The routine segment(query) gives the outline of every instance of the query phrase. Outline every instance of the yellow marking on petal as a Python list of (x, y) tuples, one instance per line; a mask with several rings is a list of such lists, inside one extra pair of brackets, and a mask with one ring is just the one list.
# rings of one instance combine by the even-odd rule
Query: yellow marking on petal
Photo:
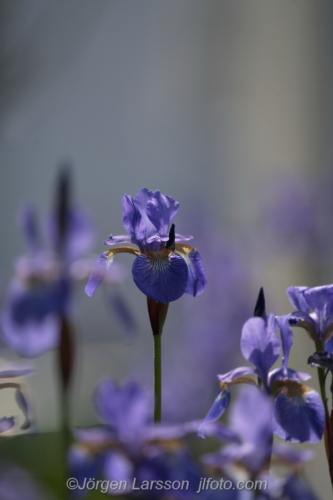
[(252, 379), (249, 377), (239, 377), (234, 380), (230, 382), (220, 382), (220, 387), (223, 389), (227, 388), (228, 386), (240, 383), (247, 383), (251, 384), (256, 385), (256, 382)]
[(175, 246), (175, 252), (180, 253), (180, 254), (183, 253), (187, 255), (196, 250), (196, 248), (186, 244), (180, 243), (182, 244), (176, 243)]
[(147, 250), (145, 253), (146, 256), (151, 260), (157, 260), (161, 259), (168, 260), (173, 251), (164, 247), (159, 251), (154, 252), (154, 251)]
[(275, 397), (280, 394), (284, 394), (292, 398), (304, 398), (306, 394), (307, 394), (313, 390), (311, 387), (303, 385), (297, 382), (290, 380), (286, 380), (282, 381), (275, 381), (272, 386), (272, 392)]
[(141, 253), (138, 249), (131, 247), (119, 247), (108, 251), (104, 252), (107, 256), (108, 258), (112, 258), (115, 254), (124, 252), (125, 253), (129, 253), (133, 254), (137, 256), (141, 255)]

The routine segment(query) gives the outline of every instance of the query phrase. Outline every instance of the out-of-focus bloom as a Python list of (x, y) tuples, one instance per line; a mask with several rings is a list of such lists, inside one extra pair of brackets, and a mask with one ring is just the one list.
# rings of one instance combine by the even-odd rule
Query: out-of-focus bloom
[(87, 295), (93, 296), (96, 290), (103, 280), (115, 254), (122, 252), (133, 253), (136, 257), (132, 267), (132, 273), (134, 281), (140, 290), (148, 297), (162, 303), (167, 303), (178, 299), (185, 293), (195, 296), (202, 292), (206, 285), (206, 278), (200, 255), (196, 249), (186, 244), (180, 244), (179, 241), (187, 241), (193, 237), (176, 234), (172, 222), (179, 209), (179, 203), (172, 198), (157, 191), (154, 192), (144, 188), (134, 198), (125, 194), (122, 200), (123, 212), (123, 224), (129, 235), (110, 236), (104, 243), (111, 246), (123, 243), (130, 243), (136, 245), (138, 249), (130, 246), (118, 247), (102, 253), (97, 261), (89, 279), (86, 289)]
[[(83, 487), (85, 478), (96, 477), (102, 477), (111, 481), (126, 481), (126, 491), (130, 493), (134, 484), (138, 487), (145, 481), (189, 481), (189, 489), (167, 491), (168, 497), (173, 498), (191, 498), (197, 489), (202, 473), (192, 459), (185, 445), (179, 439), (188, 432), (195, 432), (198, 426), (198, 422), (175, 425), (154, 425), (151, 418), (152, 412), (152, 399), (136, 382), (130, 382), (120, 388), (113, 380), (106, 379), (100, 383), (97, 390), (95, 400), (98, 413), (105, 425), (101, 427), (77, 430), (76, 437), (79, 442), (72, 447), (69, 459), (72, 472)], [(144, 491), (145, 497), (161, 498), (167, 494), (165, 488), (159, 489), (156, 485), (149, 491)], [(125, 490), (111, 490), (107, 493), (117, 495)], [(213, 427), (208, 430), (213, 433)], [(231, 433), (227, 430), (227, 437)]]
[(297, 310), (289, 315), (289, 321), (292, 326), (298, 326), (304, 328), (315, 342), (325, 342), (327, 352), (333, 352), (333, 340), (331, 339), (333, 332), (333, 285), (327, 285), (313, 288), (305, 287), (299, 287), (293, 286), (288, 288), (287, 292), (290, 302)]
[[(292, 466), (298, 471), (302, 464), (312, 459), (314, 454), (312, 450), (295, 449), (290, 445), (282, 443), (273, 446), (273, 402), (269, 396), (256, 387), (248, 387), (243, 389), (239, 397), (231, 409), (228, 428), (231, 436), (227, 439), (227, 443), (219, 452), (206, 455), (202, 458), (206, 464), (214, 469), (222, 469), (236, 484), (239, 464), (246, 470), (249, 478), (254, 479), (260, 478), (260, 482), (266, 481), (266, 487), (254, 492), (252, 497), (249, 492), (249, 498), (260, 498), (271, 499), (282, 498), (282, 492), (288, 500), (295, 500), (304, 496), (292, 495), (292, 485), (296, 487), (296, 483), (303, 484), (304, 492), (311, 492), (297, 475), (289, 476)], [(286, 464), (288, 468), (288, 478), (276, 478), (267, 472), (271, 461), (271, 456), (281, 464)], [(306, 496), (303, 498), (316, 498)], [(226, 427), (221, 423), (221, 428)]]
[(254, 387), (245, 388), (237, 400), (232, 406), (229, 421), (229, 428), (235, 433), (235, 438), (217, 454), (213, 454), (208, 456), (205, 461), (208, 465), (221, 466), (230, 463), (241, 462), (252, 475), (257, 476), (268, 462), (272, 452), (272, 428), (273, 404), (270, 398), (260, 390)]
[(21, 468), (7, 463), (0, 463), (0, 496), (1, 500), (56, 500), (52, 493), (39, 486), (27, 472)]
[[(69, 261), (63, 260), (54, 252), (49, 252), (43, 249), (38, 233), (35, 214), (32, 208), (28, 206), (22, 215), (21, 223), (28, 248), (28, 253), (17, 260), (15, 274), (6, 297), (1, 316), (4, 341), (16, 352), (27, 357), (35, 357), (50, 349), (57, 347), (59, 341), (60, 317), (67, 313), (69, 307), (70, 293), (70, 281), (68, 273)], [(73, 235), (78, 233), (73, 227)], [(71, 252), (71, 258), (75, 255)], [(67, 238), (68, 243), (71, 238)]]
[[(308, 441), (315, 442), (321, 439), (325, 424), (325, 410), (319, 394), (311, 388), (300, 383), (300, 381), (311, 377), (307, 374), (301, 373), (288, 368), (289, 353), (293, 342), (293, 335), (286, 315), (278, 318), (271, 314), (263, 318), (255, 317), (250, 319), (243, 325), (241, 340), (241, 350), (244, 358), (256, 367), (239, 367), (223, 375), (218, 375), (220, 382), (220, 390), (214, 402), (205, 419), (206, 422), (215, 421), (223, 414), (230, 402), (230, 386), (239, 383), (255, 384), (254, 380), (247, 375), (255, 375), (259, 378), (264, 390), (274, 397), (273, 427), (276, 434), (285, 439), (293, 441)], [(269, 371), (280, 355), (280, 343), (276, 334), (277, 327), (280, 327), (283, 355), (281, 368)]]

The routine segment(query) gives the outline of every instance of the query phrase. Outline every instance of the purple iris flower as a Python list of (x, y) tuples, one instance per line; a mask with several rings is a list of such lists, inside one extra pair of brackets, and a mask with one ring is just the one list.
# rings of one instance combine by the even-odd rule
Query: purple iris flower
[[(81, 489), (78, 494), (84, 495), (85, 478), (96, 477), (104, 477), (107, 481), (125, 481), (122, 491), (108, 490), (109, 494), (118, 495), (125, 492), (135, 494), (134, 488), (146, 481), (158, 480), (162, 481), (189, 480), (189, 488), (182, 491), (167, 491), (169, 498), (192, 498), (193, 494), (197, 489), (202, 473), (192, 459), (185, 445), (179, 439), (189, 432), (195, 432), (198, 426), (198, 422), (175, 425), (154, 425), (152, 421), (152, 400), (149, 394), (145, 391), (135, 382), (130, 382), (121, 387), (111, 379), (105, 379), (98, 386), (95, 397), (96, 408), (100, 419), (104, 422), (104, 426), (87, 429), (81, 429), (76, 432), (77, 444), (73, 446), (70, 454), (69, 461), (73, 475), (78, 479)], [(161, 498), (166, 495), (165, 489), (159, 491), (155, 487), (150, 491), (143, 492), (145, 497)]]
[(58, 238), (60, 230), (56, 223), (57, 218), (54, 214), (50, 219), (47, 227), (49, 232), (48, 240), (52, 243), (53, 251), (46, 250), (39, 233), (35, 212), (32, 207), (28, 206), (21, 212), (20, 223), (27, 244), (28, 252), (16, 261), (15, 272), (5, 299), (1, 315), (1, 321), (4, 340), (9, 347), (19, 354), (26, 357), (36, 357), (48, 350), (56, 348), (59, 343), (61, 317), (66, 316), (69, 310), (71, 296), (70, 292), (72, 277), (71, 270), (91, 244), (94, 236), (94, 230), (89, 218), (85, 213), (77, 208), (69, 208), (67, 215), (66, 235), (63, 242), (63, 250), (59, 252)]
[[(243, 326), (241, 338), (241, 350), (245, 359), (254, 365), (254, 368), (246, 366), (237, 368), (223, 375), (218, 375), (220, 382), (220, 389), (216, 398), (204, 421), (211, 422), (216, 420), (224, 413), (230, 402), (230, 386), (239, 383), (255, 384), (254, 380), (247, 375), (256, 375), (264, 391), (272, 395), (274, 399), (273, 428), (275, 433), (286, 440), (315, 442), (320, 440), (323, 434), (325, 423), (325, 410), (319, 394), (311, 388), (300, 383), (299, 381), (309, 379), (309, 375), (288, 368), (289, 353), (293, 342), (293, 335), (287, 316), (276, 317), (272, 313), (264, 318), (256, 317), (249, 319)], [(278, 327), (280, 328), (281, 340), (283, 353), (282, 366), (274, 370), (270, 370), (279, 357), (280, 353), (280, 342), (276, 334)], [(202, 427), (204, 433), (204, 423)]]
[(124, 195), (122, 200), (123, 214), (123, 224), (129, 235), (110, 236), (104, 243), (110, 246), (126, 243), (135, 244), (139, 249), (130, 246), (118, 247), (102, 253), (95, 265), (85, 289), (88, 296), (93, 296), (96, 290), (103, 280), (115, 254), (122, 252), (133, 253), (136, 257), (131, 270), (134, 281), (138, 287), (147, 297), (162, 303), (168, 303), (178, 299), (185, 293), (195, 296), (201, 293), (205, 288), (207, 282), (200, 254), (194, 247), (178, 242), (190, 240), (193, 236), (184, 236), (175, 233), (174, 225), (172, 222), (179, 209), (179, 203), (169, 196), (163, 194), (159, 191), (152, 191), (144, 188), (133, 198), (129, 195)]
[[(222, 470), (224, 474), (229, 474), (236, 484), (235, 469), (231, 466), (241, 464), (251, 479), (267, 480), (267, 488), (253, 493), (249, 498), (264, 498), (268, 499), (279, 498), (278, 492), (286, 488), (290, 478), (278, 480), (271, 475), (267, 475), (272, 455), (287, 465), (289, 471), (291, 465), (298, 468), (313, 458), (314, 454), (312, 450), (297, 449), (286, 443), (273, 444), (273, 425), (274, 403), (271, 398), (257, 387), (248, 387), (243, 389), (239, 397), (232, 407), (228, 426), (220, 425), (229, 429), (230, 434), (228, 439), (222, 439), (228, 443), (216, 453), (206, 455), (202, 458), (208, 466)], [(294, 500), (304, 497), (290, 494), (286, 499)]]
[(288, 288), (287, 292), (290, 302), (297, 310), (289, 315), (289, 321), (292, 326), (298, 326), (304, 328), (312, 339), (317, 343), (326, 343), (325, 351), (333, 352), (333, 341), (332, 337), (333, 331), (333, 285), (327, 285), (313, 288), (305, 287), (299, 287), (293, 286)]

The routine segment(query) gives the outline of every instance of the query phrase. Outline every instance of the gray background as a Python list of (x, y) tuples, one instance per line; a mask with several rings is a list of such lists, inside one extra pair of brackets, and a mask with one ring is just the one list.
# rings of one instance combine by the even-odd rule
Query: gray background
[[(145, 186), (171, 195), (183, 205), (176, 224), (180, 232), (187, 233), (186, 222), (191, 216), (185, 207), (187, 201), (203, 206), (206, 214), (214, 220), (217, 233), (222, 226), (240, 239), (249, 232), (256, 241), (262, 236), (256, 220), (267, 184), (279, 176), (300, 176), (310, 182), (320, 171), (331, 168), (332, 100), (332, 2), (319, 0), (96, 0), (1, 0), (1, 50), (0, 59), (1, 89), (0, 155), (2, 176), (0, 203), (1, 259), (1, 281), (3, 293), (10, 277), (13, 258), (23, 251), (22, 237), (14, 222), (17, 210), (25, 201), (34, 201), (41, 215), (46, 214), (53, 199), (52, 188), (60, 161), (69, 160), (74, 164), (75, 199), (90, 210), (98, 226), (97, 253), (103, 249), (102, 240), (110, 234), (123, 234), (120, 200), (124, 193), (134, 194)], [(84, 425), (93, 422), (95, 418), (90, 396), (99, 379), (106, 374), (126, 379), (129, 373), (145, 379), (138, 367), (149, 358), (151, 350), (143, 297), (129, 279), (122, 286), (140, 324), (140, 341), (130, 345), (123, 344), (118, 324), (111, 325), (100, 293), (90, 302), (80, 291), (77, 318), (81, 337), (75, 401), (75, 422)], [(309, 271), (313, 263), (297, 257), (265, 259), (264, 263), (249, 249), (249, 263), (255, 277), (249, 288), (254, 295), (261, 284), (265, 284), (272, 310), (278, 314), (291, 311), (284, 290), (291, 284), (322, 284), (333, 279), (331, 267), (322, 269), (319, 281)], [(36, 360), (36, 372), (29, 381), (42, 429), (52, 429), (57, 425), (56, 390), (53, 375), (53, 352)], [(323, 498), (328, 495), (329, 483), (322, 443), (315, 446), (319, 456), (309, 467), (309, 478)], [(307, 371), (306, 359), (312, 349), (309, 339), (297, 331), (291, 366)], [(170, 334), (166, 342), (172, 350), (177, 341), (175, 327), (179, 305), (175, 305), (170, 317)], [(197, 246), (202, 249), (208, 242), (195, 240)], [(200, 307), (200, 296), (192, 307)], [(126, 265), (131, 257), (125, 256), (122, 260)], [(261, 238), (261, 247), (269, 244)]]

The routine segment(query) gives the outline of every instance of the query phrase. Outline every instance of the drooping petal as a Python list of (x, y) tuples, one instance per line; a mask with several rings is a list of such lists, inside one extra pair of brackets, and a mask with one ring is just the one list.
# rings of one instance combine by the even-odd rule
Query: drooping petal
[(86, 294), (90, 297), (94, 296), (97, 289), (100, 285), (104, 279), (107, 273), (109, 267), (112, 263), (113, 259), (113, 253), (109, 252), (103, 252), (97, 260), (93, 268), (89, 277), (88, 282), (85, 288)]
[(2, 313), (1, 320), (3, 332), (3, 337), (6, 344), (17, 353), (23, 356), (31, 358), (37, 357), (49, 350), (55, 349), (58, 345), (59, 339), (60, 324), (57, 315), (50, 314), (40, 321), (32, 320), (28, 320), (21, 324), (14, 321), (9, 309), (7, 307)]
[(163, 237), (168, 235), (169, 228), (175, 216), (179, 210), (179, 203), (170, 196), (162, 194), (160, 191), (155, 191), (154, 195), (148, 202), (146, 206), (147, 215), (149, 219), (153, 224), (156, 228), (158, 233)]
[(310, 287), (302, 286), (292, 286), (287, 289), (287, 294), (290, 301), (293, 306), (298, 310), (307, 313), (309, 313), (311, 308), (310, 307), (307, 301), (304, 296), (303, 292), (309, 288)]
[(81, 445), (78, 444), (71, 447), (68, 456), (68, 463), (70, 475), (76, 479), (78, 488), (74, 492), (74, 498), (81, 498), (87, 494), (87, 490), (85, 487), (89, 479), (99, 477), (102, 466), (102, 460), (100, 455)]
[(196, 296), (203, 292), (207, 284), (207, 280), (202, 261), (201, 257), (199, 253), (195, 248), (186, 245), (176, 244), (176, 250), (185, 260), (188, 266), (189, 275), (188, 278), (188, 283), (186, 293), (195, 297)]
[(267, 319), (267, 325), (265, 320), (259, 317), (250, 318), (243, 326), (241, 338), (241, 350), (244, 357), (246, 359), (256, 366), (258, 373), (264, 384), (266, 384), (268, 371), (278, 358), (280, 353), (280, 344), (275, 332), (277, 324), (273, 322), (274, 315), (270, 315), (270, 323)]
[(319, 441), (322, 437), (324, 431), (325, 421), (325, 410), (321, 398), (318, 393), (311, 388), (290, 380), (282, 382), (276, 382), (273, 387), (273, 393), (276, 397), (274, 407), (274, 415), (277, 422), (286, 434), (282, 436), (289, 440), (302, 442), (306, 441), (315, 442)]
[(187, 288), (189, 274), (188, 267), (184, 259), (175, 253), (158, 252), (150, 255), (141, 255), (135, 259), (132, 269), (132, 273), (134, 281), (138, 287), (144, 294), (152, 299), (162, 303), (167, 303), (178, 299), (184, 294)]
[(227, 385), (222, 385), (220, 388), (216, 398), (213, 403), (198, 431), (199, 436), (205, 437), (205, 433), (204, 428), (206, 423), (214, 422), (220, 418), (223, 414), (229, 405), (230, 401), (230, 393), (229, 389)]

